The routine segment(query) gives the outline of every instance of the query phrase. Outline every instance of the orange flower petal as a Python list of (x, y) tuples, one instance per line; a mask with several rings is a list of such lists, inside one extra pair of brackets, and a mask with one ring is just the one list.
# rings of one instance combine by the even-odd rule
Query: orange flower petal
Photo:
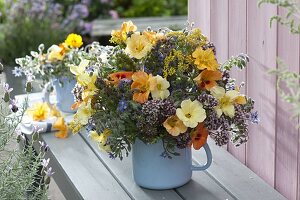
[(59, 131), (55, 133), (55, 137), (62, 139), (69, 137), (68, 136), (68, 131), (64, 130), (66, 131)]
[(153, 76), (150, 74), (149, 76), (147, 73), (140, 71), (136, 72), (132, 75), (133, 84), (132, 82), (131, 86), (131, 90), (132, 89), (134, 93), (133, 96), (133, 100), (140, 103), (145, 103), (148, 99), (150, 92), (150, 88), (149, 79)]
[(76, 110), (81, 104), (83, 102), (75, 102), (71, 107), (72, 110)]
[(238, 96), (234, 101), (235, 103), (240, 104), (246, 104), (247, 102), (246, 98), (244, 97), (246, 96)]
[(53, 128), (59, 131), (55, 133), (55, 136), (58, 138), (66, 138), (68, 135), (68, 129), (66, 124), (65, 123), (64, 118), (60, 117), (55, 121), (54, 125), (53, 123)]
[(127, 79), (131, 80), (132, 78), (133, 72), (127, 72), (123, 71), (125, 72), (116, 72), (109, 75), (108, 78), (110, 79), (109, 82), (115, 85), (115, 86), (119, 84), (121, 79)]
[(212, 88), (217, 85), (217, 83), (216, 81), (221, 79), (222, 77), (222, 73), (220, 71), (204, 70), (194, 79), (197, 83), (200, 88), (204, 89), (204, 88), (208, 90)]
[(133, 94), (133, 100), (137, 102), (143, 104), (141, 103), (145, 103), (148, 99), (150, 92), (151, 91), (146, 91), (148, 92), (137, 92)]
[(203, 122), (199, 124), (198, 125), (192, 134), (192, 144), (195, 150), (199, 150), (207, 141), (208, 135), (208, 131), (205, 127)]

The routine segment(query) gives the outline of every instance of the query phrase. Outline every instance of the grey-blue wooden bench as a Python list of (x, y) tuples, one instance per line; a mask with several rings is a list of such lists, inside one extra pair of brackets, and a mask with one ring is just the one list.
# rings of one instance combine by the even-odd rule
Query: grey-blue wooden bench
[[(142, 200), (219, 200), (231, 200), (235, 199), (246, 200), (281, 200), (286, 199), (248, 168), (242, 164), (223, 148), (217, 147), (210, 139), (209, 142), (213, 156), (213, 162), (210, 168), (203, 172), (194, 172), (191, 181), (182, 187), (170, 190), (165, 190), (159, 191), (144, 189), (136, 185), (133, 179), (132, 174), (131, 157), (125, 158), (121, 161), (117, 159), (113, 160), (104, 152), (98, 149), (97, 144), (90, 140), (85, 132), (75, 135), (71, 135), (65, 139), (59, 139), (54, 136), (54, 132), (40, 134), (40, 139), (49, 145), (50, 149), (46, 155), (51, 159), (50, 164), (55, 172), (53, 177), (66, 199), (71, 200), (83, 199), (90, 200), (125, 200), (129, 199)], [(193, 152), (193, 162), (198, 164), (205, 163), (205, 155), (204, 151)], [(29, 94), (30, 104), (41, 100), (42, 93)], [(16, 97), (20, 103), (25, 97), (25, 95), (20, 95)], [(36, 150), (40, 150), (37, 146)]]

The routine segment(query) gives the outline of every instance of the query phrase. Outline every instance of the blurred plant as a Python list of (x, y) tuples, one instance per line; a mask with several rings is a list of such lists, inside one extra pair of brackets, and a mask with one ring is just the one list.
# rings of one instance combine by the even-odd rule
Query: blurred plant
[(158, 1), (136, 0), (114, 0), (113, 2), (115, 10), (119, 13), (121, 17), (135, 17), (162, 16), (183, 15), (187, 15), (187, 1), (185, 0), (164, 0)]
[(295, 0), (260, 0), (258, 4), (259, 8), (262, 4), (267, 3), (272, 4), (283, 8), (287, 11), (285, 16), (277, 15), (271, 17), (270, 22), (270, 26), (272, 25), (273, 21), (276, 21), (282, 25), (288, 26), (292, 34), (299, 34), (300, 32), (300, 25), (297, 21), (300, 17), (300, 9), (299, 2)]
[(72, 0), (67, 1), (41, 0), (18, 0), (20, 1), (8, 0), (4, 1), (0, 0), (0, 10), (2, 4), (6, 13), (6, 17), (2, 19), (5, 21), (0, 29), (0, 54), (2, 58), (2, 62), (7, 65), (14, 65), (14, 59), (18, 57), (23, 57), (43, 43), (46, 49), (51, 45), (62, 41), (68, 33), (74, 32), (78, 32), (82, 34), (89, 34), (92, 28), (90, 21), (98, 17), (99, 13), (104, 13), (108, 18), (110, 9), (107, 3), (101, 3), (101, 1), (97, 1), (98, 3), (87, 0), (78, 1)]
[[(278, 58), (277, 60), (278, 66), (281, 66), (277, 69), (271, 70), (270, 73), (277, 76), (278, 77), (277, 82), (277, 86), (279, 94), (283, 100), (289, 103), (293, 106), (293, 113), (292, 118), (296, 118), (300, 116), (300, 74), (295, 72), (289, 71), (286, 65), (282, 60)], [(298, 124), (297, 127), (300, 128), (300, 124)]]
[(65, 37), (66, 33), (66, 29), (61, 27), (59, 23), (61, 20), (60, 9), (53, 5), (48, 1), (33, 0), (11, 1), (7, 0), (9, 1), (5, 1), (5, 7), (7, 15), (4, 23), (1, 29), (2, 37), (0, 37), (0, 54), (2, 58), (3, 64), (8, 65), (13, 65), (15, 58), (25, 56), (29, 51), (35, 49), (43, 41), (48, 48), (52, 44), (61, 41)]
[[(300, 77), (299, 73), (290, 71), (287, 66), (282, 60), (278, 58), (277, 60), (278, 68), (270, 71), (270, 74), (277, 75), (277, 87), (279, 94), (283, 100), (289, 103), (293, 106), (293, 118), (300, 117)], [(270, 27), (275, 20), (282, 25), (287, 26), (292, 34), (300, 34), (300, 24), (298, 23), (300, 19), (300, 5), (298, 1), (294, 0), (260, 0), (258, 4), (260, 6), (265, 3), (272, 4), (285, 9), (287, 14), (284, 16), (277, 15), (270, 18)], [(298, 124), (297, 127), (300, 128), (300, 124)]]
[(0, 24), (4, 21), (5, 17), (4, 1), (5, 0), (0, 0)]
[[(27, 107), (27, 98), (21, 107), (17, 105), (16, 100), (10, 98), (10, 93), (12, 90), (7, 83), (2, 83), (4, 92), (0, 92), (5, 95), (0, 100), (0, 176), (0, 199), (47, 199), (47, 192), (50, 181), (50, 178), (53, 173), (51, 167), (48, 167), (49, 161), (44, 159), (45, 153), (48, 147), (43, 143), (38, 141), (39, 130), (36, 128), (32, 135), (29, 142), (19, 128), (22, 118)], [(11, 145), (11, 144), (15, 139), (18, 143), (23, 142), (27, 147), (19, 150)], [(31, 80), (29, 76), (26, 85), (26, 90), (31, 91)], [(40, 143), (40, 152), (37, 154), (33, 146)]]

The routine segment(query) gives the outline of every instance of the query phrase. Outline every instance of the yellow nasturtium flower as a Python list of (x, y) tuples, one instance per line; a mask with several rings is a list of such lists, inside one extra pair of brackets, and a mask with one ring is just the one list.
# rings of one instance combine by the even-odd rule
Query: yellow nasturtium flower
[[(87, 73), (86, 69), (89, 65), (89, 60), (84, 59), (80, 62), (79, 66), (71, 65), (70, 68), (71, 73), (73, 73), (76, 77), (77, 82), (81, 85), (83, 86), (87, 86), (92, 83), (95, 83), (93, 82), (95, 78), (95, 77), (88, 72)], [(95, 74), (95, 73), (96, 72), (92, 73)]]
[(47, 119), (50, 113), (50, 109), (48, 103), (37, 103), (32, 106), (33, 107), (28, 108), (27, 113), (34, 121), (41, 121)]
[(169, 90), (167, 89), (170, 87), (170, 83), (165, 79), (162, 77), (158, 75), (154, 77), (151, 77), (150, 81), (149, 79), (150, 83), (150, 88), (151, 94), (153, 99), (157, 100), (158, 99), (162, 99), (162, 100), (167, 98), (170, 94)]
[(151, 43), (145, 35), (141, 35), (140, 33), (133, 33), (130, 38), (127, 39), (126, 43), (127, 45), (125, 51), (127, 53), (132, 57), (139, 59), (144, 58), (150, 51), (152, 47), (152, 45)]
[(78, 48), (82, 46), (83, 45), (82, 38), (81, 36), (77, 34), (72, 33), (68, 35), (65, 41), (65, 42), (69, 47), (74, 48)]
[(176, 114), (178, 118), (182, 121), (184, 125), (191, 128), (195, 128), (198, 124), (199, 123), (204, 121), (206, 117), (206, 113), (204, 109), (203, 110), (203, 105), (197, 100), (191, 101), (191, 99), (189, 99), (181, 102), (181, 108), (177, 108), (176, 110)]
[(200, 46), (192, 53), (192, 57), (196, 60), (194, 62), (198, 69), (201, 70), (207, 69), (213, 71), (217, 70), (218, 68), (218, 63), (216, 59), (212, 49), (210, 48), (203, 50), (201, 46)]
[(167, 37), (162, 33), (157, 33), (153, 31), (145, 31), (141, 34), (145, 35), (152, 44), (155, 45), (158, 40), (161, 40)]
[(80, 124), (84, 125), (88, 124), (88, 121), (91, 116), (93, 112), (92, 108), (91, 107), (91, 102), (89, 101), (86, 103), (84, 103), (80, 105), (76, 113), (76, 117), (77, 119), (80, 123)]
[(121, 43), (126, 41), (127, 39), (127, 34), (130, 32), (134, 32), (138, 29), (137, 28), (132, 22), (133, 21), (126, 21), (128, 22), (123, 22), (120, 30), (114, 30), (111, 32), (112, 40), (113, 42), (117, 43)]
[(97, 142), (99, 146), (99, 148), (107, 152), (111, 151), (110, 145), (107, 144), (108, 137), (112, 134), (110, 133), (112, 133), (110, 129), (105, 129), (100, 135), (95, 131), (90, 131), (90, 135), (91, 139)]
[(235, 111), (234, 104), (244, 104), (246, 103), (246, 99), (245, 96), (238, 94), (240, 93), (236, 90), (231, 90), (226, 92), (225, 89), (219, 86), (216, 86), (211, 89), (211, 94), (217, 99), (219, 103), (217, 107), (215, 108), (218, 115), (220, 117), (222, 114), (223, 113), (228, 116), (232, 118), (235, 114)]
[[(76, 77), (77, 83), (84, 87), (84, 91), (82, 93), (82, 97), (83, 101), (87, 102), (95, 93), (96, 89), (95, 83), (97, 79), (97, 71), (94, 71), (91, 75), (91, 73), (86, 71), (86, 67), (89, 65), (89, 61), (84, 59), (80, 62), (79, 66), (71, 65), (70, 68), (71, 73), (73, 73)], [(82, 103), (80, 102), (75, 102), (77, 103), (72, 106), (74, 110), (76, 108)]]

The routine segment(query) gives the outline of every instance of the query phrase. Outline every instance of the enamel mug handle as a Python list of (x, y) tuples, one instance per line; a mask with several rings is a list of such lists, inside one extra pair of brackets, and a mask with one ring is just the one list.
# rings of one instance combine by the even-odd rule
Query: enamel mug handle
[(51, 104), (50, 101), (50, 92), (51, 94), (50, 89), (52, 86), (51, 82), (48, 82), (44, 87), (43, 92), (42, 90), (43, 100), (45, 102)]
[(206, 170), (212, 163), (212, 154), (208, 144), (206, 142), (203, 147), (206, 153), (207, 159), (207, 160), (206, 164), (202, 166), (198, 165), (192, 165), (192, 170), (195, 171), (199, 171)]

